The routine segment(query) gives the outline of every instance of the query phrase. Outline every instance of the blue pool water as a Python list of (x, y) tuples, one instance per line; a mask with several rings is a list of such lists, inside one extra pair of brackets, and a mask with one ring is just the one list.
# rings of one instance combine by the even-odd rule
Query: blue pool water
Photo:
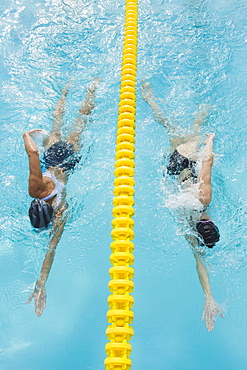
[[(1, 21), (0, 25), (1, 143), (0, 283), (0, 370), (98, 370), (103, 368), (107, 307), (111, 220), (111, 209), (115, 140), (119, 91), (124, 5), (124, 1), (30, 0), (2, 0), (0, 7)], [(245, 0), (187, 0), (139, 0), (139, 42), (137, 96), (135, 256), (135, 312), (132, 360), (134, 370), (192, 370), (217, 369), (231, 370), (247, 368), (247, 325), (246, 258), (247, 236), (246, 113), (247, 6)], [(182, 127), (189, 128), (200, 104), (209, 104), (213, 110), (203, 132), (215, 131), (215, 162), (213, 172), (213, 201), (209, 209), (221, 232), (221, 240), (205, 258), (215, 299), (222, 307), (225, 317), (217, 319), (214, 331), (209, 333), (201, 319), (203, 307), (203, 295), (198, 279), (192, 252), (180, 231), (171, 209), (167, 208), (162, 178), (163, 155), (169, 152), (168, 138), (164, 128), (155, 121), (148, 106), (142, 99), (140, 86), (145, 79), (149, 81), (165, 115)], [(70, 217), (63, 234), (47, 284), (47, 306), (41, 318), (35, 316), (33, 302), (27, 306), (26, 302), (38, 277), (48, 241), (48, 233), (38, 234), (32, 231), (27, 215), (30, 199), (27, 193), (28, 164), (22, 138), (23, 131), (33, 128), (51, 129), (52, 112), (64, 85), (72, 79), (65, 115), (65, 133), (70, 129), (85, 93), (85, 88), (93, 76), (100, 76), (101, 82), (97, 92), (96, 108), (84, 134), (83, 161), (70, 178), (67, 189)]]

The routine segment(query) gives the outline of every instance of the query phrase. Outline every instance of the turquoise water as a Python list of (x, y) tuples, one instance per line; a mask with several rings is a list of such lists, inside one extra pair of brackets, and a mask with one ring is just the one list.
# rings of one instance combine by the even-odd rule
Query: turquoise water
[[(97, 370), (103, 368), (108, 290), (113, 170), (120, 72), (124, 3), (119, 1), (32, 0), (4, 1), (0, 4), (1, 20), (0, 26), (1, 138), (1, 160), (0, 267), (0, 368), (4, 370), (79, 370)], [(247, 191), (246, 186), (246, 59), (247, 53), (246, 22), (247, 6), (244, 0), (195, 1), (169, 0), (151, 1), (144, 0), (139, 3), (139, 44), (137, 98), (135, 256), (135, 312), (132, 360), (134, 370), (192, 370), (217, 369), (232, 370), (247, 368), (246, 236)], [(216, 134), (213, 179), (214, 198), (209, 209), (221, 232), (221, 240), (206, 258), (213, 294), (225, 313), (224, 319), (218, 318), (213, 332), (208, 333), (202, 320), (203, 296), (196, 272), (194, 258), (170, 210), (166, 207), (163, 180), (163, 155), (169, 152), (168, 138), (164, 129), (154, 120), (149, 108), (142, 99), (140, 85), (148, 79), (165, 115), (182, 127), (189, 128), (200, 104), (209, 104), (213, 109), (202, 134), (213, 130)], [(41, 318), (35, 316), (33, 304), (25, 304), (38, 277), (48, 241), (48, 233), (37, 234), (32, 231), (27, 215), (30, 199), (27, 193), (28, 164), (21, 133), (35, 127), (50, 130), (52, 123), (52, 112), (64, 85), (72, 79), (65, 117), (65, 133), (69, 131), (85, 93), (85, 89), (93, 76), (100, 76), (96, 107), (84, 135), (83, 160), (77, 170), (70, 178), (67, 189), (70, 217), (58, 247), (54, 263), (47, 284), (47, 306)]]

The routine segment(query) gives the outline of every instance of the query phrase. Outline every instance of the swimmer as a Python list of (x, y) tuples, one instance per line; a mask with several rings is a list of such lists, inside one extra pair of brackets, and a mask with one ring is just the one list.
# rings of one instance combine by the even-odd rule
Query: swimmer
[(202, 110), (195, 119), (194, 124), (189, 135), (185, 137), (181, 137), (177, 129), (168, 119), (164, 117), (161, 109), (155, 101), (154, 96), (151, 90), (149, 83), (145, 82), (142, 87), (143, 98), (149, 105), (153, 111), (155, 119), (163, 125), (168, 131), (171, 149), (171, 153), (167, 167), (167, 174), (177, 179), (181, 186), (185, 186), (189, 189), (197, 188), (197, 198), (201, 205), (200, 216), (195, 220), (190, 214), (187, 219), (190, 225), (194, 230), (193, 235), (185, 235), (186, 240), (188, 241), (192, 248), (196, 262), (199, 279), (204, 293), (205, 301), (202, 319), (206, 321), (206, 326), (209, 331), (213, 330), (216, 316), (218, 314), (223, 317), (220, 309), (214, 300), (210, 285), (207, 269), (203, 263), (201, 254), (198, 245), (204, 245), (209, 248), (212, 248), (220, 238), (219, 230), (208, 214), (207, 209), (212, 199), (212, 194), (211, 175), (214, 155), (213, 152), (214, 133), (207, 134), (201, 157), (201, 169), (197, 174), (198, 163), (200, 162), (199, 151), (199, 146), (201, 141), (200, 130), (202, 125), (205, 120), (208, 113), (206, 109)]
[(57, 104), (53, 114), (53, 130), (45, 138), (43, 144), (45, 149), (43, 159), (45, 170), (42, 174), (41, 163), (37, 146), (35, 143), (35, 136), (44, 130), (34, 129), (28, 131), (23, 134), (25, 148), (28, 155), (29, 163), (29, 195), (33, 198), (29, 210), (29, 215), (32, 226), (36, 229), (40, 231), (51, 227), (49, 247), (42, 265), (39, 280), (36, 281), (34, 292), (29, 296), (28, 304), (34, 297), (35, 307), (35, 313), (40, 317), (46, 306), (46, 292), (45, 285), (48, 278), (55, 255), (55, 251), (58, 243), (62, 235), (68, 215), (64, 213), (68, 207), (66, 200), (66, 185), (69, 175), (74, 171), (75, 167), (80, 160), (79, 151), (81, 147), (81, 135), (87, 124), (87, 119), (94, 107), (95, 91), (99, 81), (98, 77), (90, 85), (87, 90), (86, 97), (79, 110), (79, 114), (74, 123), (73, 129), (69, 135), (63, 141), (61, 137), (61, 130), (63, 123), (63, 117), (69, 84), (62, 90), (62, 95)]

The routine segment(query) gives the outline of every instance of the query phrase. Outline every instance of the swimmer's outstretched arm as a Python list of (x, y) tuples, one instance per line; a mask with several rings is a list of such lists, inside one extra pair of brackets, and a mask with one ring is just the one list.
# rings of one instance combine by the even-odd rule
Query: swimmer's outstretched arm
[(204, 308), (202, 316), (202, 320), (206, 320), (206, 327), (208, 331), (212, 331), (214, 329), (215, 319), (217, 314), (222, 317), (223, 317), (221, 310), (216, 303), (213, 296), (210, 285), (208, 273), (206, 267), (203, 263), (200, 257), (197, 253), (193, 253), (196, 260), (196, 265), (198, 273), (198, 275), (204, 294), (205, 299)]
[(142, 84), (142, 94), (143, 98), (149, 105), (153, 112), (155, 120), (156, 120), (164, 126), (168, 131), (172, 133), (176, 130), (175, 126), (171, 124), (171, 122), (165, 117), (164, 116), (162, 110), (158, 104), (156, 103), (155, 98), (150, 85), (147, 81)]
[(56, 248), (59, 241), (62, 235), (67, 219), (67, 215), (63, 217), (63, 212), (67, 206), (65, 206), (56, 216), (51, 233), (53, 235), (49, 243), (49, 249), (46, 254), (43, 262), (40, 274), (40, 278), (36, 281), (34, 291), (30, 296), (28, 302), (26, 303), (30, 303), (34, 297), (35, 308), (35, 312), (37, 316), (42, 316), (43, 311), (46, 307), (46, 292), (45, 285), (47, 280), (54, 260)]
[(203, 256), (202, 252), (198, 249), (198, 245), (197, 238), (193, 235), (185, 235), (185, 237), (192, 249), (196, 260), (196, 266), (199, 280), (203, 290), (205, 300), (203, 312), (202, 316), (202, 320), (206, 320), (206, 328), (211, 332), (214, 328), (215, 321), (215, 317), (218, 313), (219, 316), (223, 317), (220, 309), (216, 303), (213, 296), (210, 284), (209, 277), (207, 269), (202, 260)]

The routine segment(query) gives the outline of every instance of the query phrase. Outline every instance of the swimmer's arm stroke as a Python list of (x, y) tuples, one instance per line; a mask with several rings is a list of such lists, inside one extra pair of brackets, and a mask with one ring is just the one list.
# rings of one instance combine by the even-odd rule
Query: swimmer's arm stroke
[(205, 208), (209, 205), (212, 199), (212, 194), (211, 175), (213, 163), (214, 154), (213, 151), (213, 144), (215, 136), (215, 134), (213, 133), (209, 133), (206, 138), (205, 145), (203, 149), (202, 158), (202, 167), (199, 176), (198, 180), (199, 188), (199, 199)]
[(223, 317), (221, 310), (218, 306), (214, 299), (211, 288), (209, 278), (208, 272), (206, 267), (202, 260), (203, 258), (203, 253), (198, 249), (198, 245), (197, 238), (193, 235), (186, 235), (185, 237), (188, 242), (192, 248), (194, 256), (196, 260), (196, 266), (199, 280), (204, 293), (204, 297), (205, 299), (203, 312), (202, 316), (202, 320), (206, 320), (206, 327), (208, 331), (213, 331), (215, 322), (215, 317), (217, 314), (222, 317)]
[(63, 213), (67, 208), (67, 204), (65, 201), (61, 203), (61, 207), (56, 213), (56, 217), (53, 223), (53, 227), (51, 233), (51, 238), (48, 245), (50, 249), (47, 251), (41, 268), (39, 280), (37, 280), (35, 285), (34, 292), (31, 294), (27, 303), (31, 302), (32, 298), (34, 298), (35, 308), (35, 312), (37, 316), (41, 316), (46, 306), (46, 292), (45, 285), (47, 280), (54, 260), (56, 248), (61, 237), (69, 214), (63, 215)]
[(39, 129), (34, 129), (32, 130), (26, 131), (23, 135), (24, 142), (26, 153), (27, 151), (29, 162), (29, 195), (34, 198), (38, 197), (41, 192), (42, 194), (42, 192), (44, 188), (44, 184), (42, 178), (42, 172), (40, 164), (39, 155), (38, 149), (31, 135), (35, 132), (39, 132), (43, 130)]
[(209, 279), (208, 272), (200, 257), (197, 253), (193, 253), (196, 260), (196, 265), (198, 273), (198, 275), (204, 294), (205, 299), (204, 308), (202, 316), (202, 320), (206, 320), (206, 327), (208, 331), (212, 331), (214, 329), (215, 319), (216, 315), (218, 314), (219, 316), (223, 318), (223, 316), (221, 310), (218, 306), (214, 299), (211, 289)]

